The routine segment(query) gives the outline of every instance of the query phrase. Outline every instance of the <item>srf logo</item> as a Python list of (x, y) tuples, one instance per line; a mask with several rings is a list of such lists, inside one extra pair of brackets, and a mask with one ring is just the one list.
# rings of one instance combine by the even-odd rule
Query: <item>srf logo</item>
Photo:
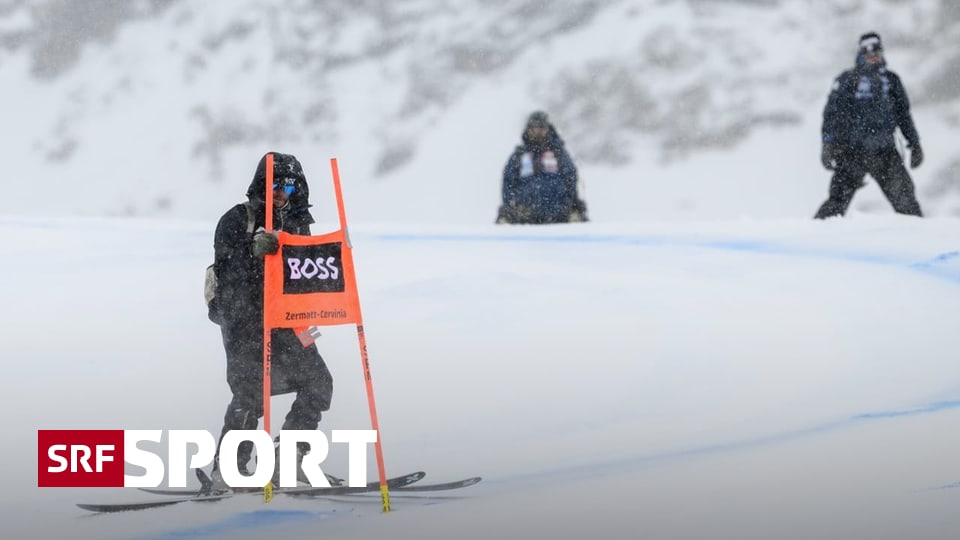
[[(216, 447), (214, 436), (205, 430), (167, 430), (168, 463), (164, 463), (160, 456), (137, 446), (140, 441), (161, 442), (163, 430), (38, 430), (38, 487), (159, 487), (167, 474), (169, 487), (187, 487), (187, 470), (205, 467), (212, 463)], [(267, 432), (260, 430), (233, 430), (226, 433), (220, 447), (222, 477), (230, 487), (261, 487), (273, 479), (277, 463), (274, 442)], [(329, 487), (329, 482), (319, 466), (327, 456), (330, 442), (324, 433), (316, 430), (281, 430), (279, 440), (280, 487), (293, 487), (297, 485), (297, 443), (308, 443), (310, 451), (303, 459), (301, 469), (313, 487)], [(348, 444), (349, 486), (362, 486), (366, 484), (366, 445), (376, 442), (376, 430), (332, 430), (331, 442)], [(257, 465), (254, 474), (244, 475), (238, 471), (236, 456), (239, 444), (251, 440), (257, 450)], [(132, 465), (146, 471), (141, 475), (125, 474), (125, 465)]]
[(38, 435), (38, 487), (99, 487), (122, 486), (124, 478), (124, 430), (39, 430)]

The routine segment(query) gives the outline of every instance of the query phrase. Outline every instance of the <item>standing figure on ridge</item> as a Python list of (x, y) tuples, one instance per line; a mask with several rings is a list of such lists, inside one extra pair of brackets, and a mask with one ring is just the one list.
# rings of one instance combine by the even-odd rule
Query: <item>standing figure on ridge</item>
[[(277, 235), (264, 230), (266, 211), (273, 211), (273, 228), (297, 235), (309, 235), (313, 218), (309, 211), (309, 191), (301, 164), (293, 155), (274, 153), (273, 208), (265, 209), (266, 155), (261, 158), (252, 181), (246, 193), (248, 200), (232, 207), (219, 219), (214, 238), (215, 261), (213, 266), (215, 287), (209, 309), (209, 317), (220, 326), (226, 357), (226, 376), (233, 396), (226, 410), (220, 441), (229, 430), (255, 430), (263, 413), (263, 323), (264, 255), (278, 252), (279, 246)], [(316, 430), (323, 412), (329, 409), (332, 397), (332, 377), (314, 343), (304, 347), (292, 328), (271, 330), (271, 391), (273, 395), (295, 392), (296, 396), (281, 428), (285, 430)], [(245, 441), (238, 448), (237, 466), (240, 473), (246, 475), (253, 448), (253, 442)], [(213, 477), (215, 491), (225, 489), (220, 472), (220, 445), (218, 441)], [(298, 474), (299, 465), (306, 447), (298, 447)]]
[(826, 169), (834, 171), (829, 188), (829, 197), (820, 207), (814, 218), (820, 219), (845, 214), (856, 191), (864, 185), (864, 176), (869, 173), (876, 182), (897, 213), (922, 216), (913, 182), (896, 147), (894, 132), (897, 126), (909, 144), (911, 169), (918, 167), (923, 161), (920, 139), (911, 116), (909, 101), (900, 78), (886, 67), (881, 39), (877, 33), (871, 31), (861, 36), (854, 68), (843, 72), (835, 80), (823, 113), (821, 162)]
[(515, 149), (509, 159), (503, 172), (502, 193), (502, 204), (499, 209), (496, 224), (538, 224), (580, 222), (588, 221), (585, 202), (579, 198), (577, 190), (578, 177), (576, 168), (562, 140), (544, 112), (536, 110), (528, 117), (522, 137), (522, 144)]

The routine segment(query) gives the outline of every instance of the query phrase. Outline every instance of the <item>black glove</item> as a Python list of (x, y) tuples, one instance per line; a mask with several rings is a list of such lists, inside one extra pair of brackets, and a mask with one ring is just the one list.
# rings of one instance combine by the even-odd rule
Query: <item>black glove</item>
[(910, 165), (912, 169), (919, 167), (923, 161), (924, 157), (923, 152), (918, 142), (917, 143), (909, 147), (911, 151), (910, 160)]
[(836, 155), (835, 146), (831, 143), (824, 142), (822, 146), (821, 157), (821, 162), (825, 169), (830, 170), (835, 170), (835, 163)]
[(254, 236), (250, 250), (254, 257), (262, 257), (268, 254), (272, 254), (277, 252), (279, 248), (279, 242), (277, 238), (274, 234), (265, 231), (261, 231)]

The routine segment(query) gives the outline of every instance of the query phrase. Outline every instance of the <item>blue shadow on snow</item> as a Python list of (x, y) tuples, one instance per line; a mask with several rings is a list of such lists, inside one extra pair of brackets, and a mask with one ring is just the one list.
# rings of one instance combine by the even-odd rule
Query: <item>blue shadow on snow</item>
[(233, 514), (218, 522), (200, 526), (169, 530), (164, 532), (139, 538), (143, 540), (175, 540), (187, 538), (220, 537), (227, 534), (259, 528), (268, 527), (285, 524), (305, 522), (351, 513), (352, 509), (318, 511), (290, 510), (261, 509), (252, 511)]
[(943, 252), (923, 261), (908, 261), (893, 256), (867, 253), (856, 253), (786, 246), (768, 243), (757, 240), (709, 240), (649, 235), (638, 236), (618, 235), (562, 235), (558, 236), (441, 234), (432, 233), (428, 234), (381, 234), (376, 237), (384, 241), (413, 242), (451, 242), (474, 243), (492, 242), (521, 243), (602, 244), (616, 244), (651, 247), (686, 247), (758, 254), (815, 258), (896, 267), (917, 272), (960, 285), (960, 251)]

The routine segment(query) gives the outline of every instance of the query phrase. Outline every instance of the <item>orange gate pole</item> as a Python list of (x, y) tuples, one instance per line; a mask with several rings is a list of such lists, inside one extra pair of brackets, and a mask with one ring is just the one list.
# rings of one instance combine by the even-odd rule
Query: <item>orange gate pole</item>
[[(387, 484), (380, 432), (373, 387), (372, 376), (370, 368), (362, 317), (358, 300), (357, 305), (357, 333), (372, 429), (378, 434), (374, 444), (379, 476), (383, 512), (387, 514), (390, 510), (389, 488)], [(347, 249), (343, 250), (343, 258), (350, 260), (343, 263), (354, 269), (352, 259), (352, 246), (350, 242), (342, 193), (338, 164), (335, 157), (330, 160), (341, 230), (343, 230)]]

